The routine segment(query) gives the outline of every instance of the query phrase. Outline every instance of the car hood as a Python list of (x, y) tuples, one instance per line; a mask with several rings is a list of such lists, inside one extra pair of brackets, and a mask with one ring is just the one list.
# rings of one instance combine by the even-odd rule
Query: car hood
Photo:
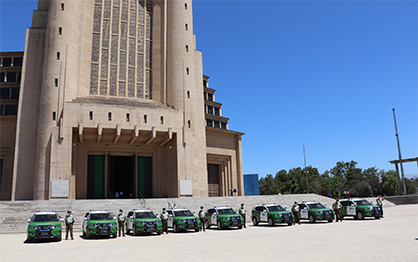
[(319, 211), (333, 211), (329, 208), (320, 208), (318, 209), (309, 209), (309, 210), (314, 212)]
[(101, 223), (99, 224), (106, 223), (116, 223), (116, 220), (110, 219), (112, 220), (88, 220), (88, 223)]
[(291, 214), (291, 212), (289, 211), (270, 211), (269, 214)]
[(156, 221), (157, 222), (161, 220), (158, 218), (136, 218), (135, 217), (134, 222), (154, 222)]
[(60, 225), (62, 224), (58, 221), (44, 221), (42, 222), (31, 222), (30, 221), (29, 226), (49, 226), (56, 225)]
[(175, 217), (174, 218), (174, 219), (179, 220), (183, 220), (194, 219), (198, 219), (198, 217), (194, 216), (177, 216)]

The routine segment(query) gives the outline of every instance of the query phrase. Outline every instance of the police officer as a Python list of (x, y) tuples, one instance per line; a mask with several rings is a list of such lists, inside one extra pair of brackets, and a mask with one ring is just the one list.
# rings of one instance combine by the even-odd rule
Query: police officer
[(338, 199), (335, 199), (337, 200), (333, 203), (332, 207), (336, 215), (336, 221), (337, 223), (339, 219), (342, 223), (342, 211), (341, 213), (342, 206)]
[(242, 217), (243, 215), (244, 223), (244, 228), (246, 228), (246, 211), (244, 207), (244, 203), (242, 203), (240, 209), (239, 208), (239, 213)]
[(298, 206), (296, 201), (294, 201), (294, 203), (291, 209), (292, 211), (293, 217), (294, 215), (294, 220), (293, 224), (295, 225), (297, 222), (300, 226), (300, 222), (299, 213), (300, 209), (299, 206)]
[(70, 233), (71, 239), (72, 240), (74, 240), (73, 235), (73, 225), (75, 221), (74, 217), (72, 215), (71, 211), (68, 210), (67, 213), (65, 221), (66, 225), (66, 240), (68, 240), (68, 233)]
[(380, 208), (381, 212), (381, 218), (383, 218), (383, 201), (384, 199), (380, 194), (376, 200), (377, 204)]
[(205, 212), (203, 208), (203, 206), (201, 206), (199, 211), (198, 214), (201, 224), (201, 226), (199, 230), (199, 231), (203, 231), (201, 230), (205, 231), (205, 227), (206, 219)]
[(126, 217), (125, 214), (124, 215), (122, 208), (121, 210), (120, 208), (119, 213), (117, 217), (119, 233), (119, 238), (121, 235), (121, 230), (122, 232), (123, 237), (125, 237), (125, 232), (124, 230)]
[(167, 210), (166, 212), (166, 208), (163, 208), (163, 210), (160, 216), (160, 217), (162, 221), (162, 231), (168, 234), (168, 218), (169, 216)]

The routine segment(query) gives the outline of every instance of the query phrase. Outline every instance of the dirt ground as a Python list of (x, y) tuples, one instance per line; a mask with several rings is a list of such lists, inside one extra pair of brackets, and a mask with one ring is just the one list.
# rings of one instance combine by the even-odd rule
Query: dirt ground
[(282, 225), (271, 227), (266, 225), (256, 226), (248, 224), (246, 229), (229, 229), (223, 230), (211, 229), (201, 233), (189, 232), (165, 235), (129, 236), (113, 239), (85, 239), (77, 232), (74, 240), (64, 240), (60, 242), (25, 243), (26, 234), (0, 234), (0, 261), (5, 261), (140, 261), (265, 261), (273, 259), (285, 261), (418, 261), (418, 205), (400, 205), (384, 209), (384, 218), (379, 220), (369, 218), (359, 221), (348, 217), (341, 223), (334, 223), (319, 222), (312, 224), (303, 221), (301, 225), (292, 226)]

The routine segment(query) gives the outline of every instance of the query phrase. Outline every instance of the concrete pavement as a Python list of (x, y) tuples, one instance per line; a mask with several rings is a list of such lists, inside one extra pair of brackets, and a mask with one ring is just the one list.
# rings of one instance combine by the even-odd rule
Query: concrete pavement
[(361, 221), (348, 218), (341, 223), (334, 223), (318, 222), (314, 224), (304, 222), (299, 226), (280, 225), (272, 228), (264, 225), (255, 227), (249, 224), (247, 228), (242, 230), (234, 229), (224, 230), (210, 229), (203, 233), (188, 232), (158, 236), (130, 236), (114, 239), (83, 239), (80, 233), (76, 233), (74, 241), (69, 240), (60, 242), (25, 244), (26, 234), (0, 234), (0, 261), (58, 261), (200, 261), (265, 261), (273, 259), (286, 261), (418, 261), (418, 205), (400, 205), (385, 208), (385, 218), (378, 220), (368, 218)]

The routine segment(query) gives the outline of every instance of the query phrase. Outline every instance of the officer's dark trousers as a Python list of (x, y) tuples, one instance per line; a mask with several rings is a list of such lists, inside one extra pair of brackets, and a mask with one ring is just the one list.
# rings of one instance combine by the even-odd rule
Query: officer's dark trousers
[(243, 216), (244, 224), (243, 225), (245, 229), (246, 227), (246, 214), (241, 215)]
[(336, 217), (336, 222), (338, 222), (340, 220), (342, 223), (342, 214), (341, 209), (336, 209), (334, 210)]
[(167, 233), (168, 235), (168, 226), (167, 222), (169, 221), (165, 220), (162, 220), (162, 231)]
[(125, 236), (125, 232), (124, 229), (125, 225), (124, 221), (119, 221), (118, 223), (119, 235), (120, 238), (121, 234), (121, 230), (124, 237)]
[(294, 225), (296, 223), (300, 224), (299, 213), (297, 212), (293, 212), (292, 210), (292, 212), (294, 216)]
[(73, 237), (73, 224), (66, 224), (66, 239), (68, 239), (68, 233), (70, 233), (70, 235), (71, 239), (75, 239)]
[(200, 230), (201, 232), (202, 230), (205, 231), (206, 218), (200, 218), (201, 225)]

